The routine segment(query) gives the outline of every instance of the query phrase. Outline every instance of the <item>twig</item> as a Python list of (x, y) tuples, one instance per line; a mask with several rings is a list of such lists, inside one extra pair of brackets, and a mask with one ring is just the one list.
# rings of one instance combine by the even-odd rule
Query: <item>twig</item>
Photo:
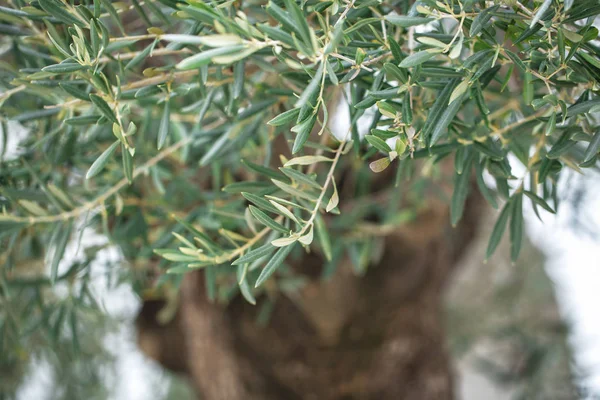
[[(77, 217), (87, 212), (96, 207), (101, 205), (111, 197), (119, 192), (123, 188), (129, 185), (127, 178), (125, 177), (100, 196), (80, 206), (69, 211), (53, 215), (45, 216), (35, 216), (23, 217), (7, 215), (0, 215), (0, 221), (9, 221), (25, 223), (32, 225), (39, 223), (50, 223), (64, 221)], [(142, 165), (136, 168), (133, 172), (133, 179), (145, 172), (150, 168), (184, 146), (192, 142), (194, 137), (190, 136), (165, 149)]]

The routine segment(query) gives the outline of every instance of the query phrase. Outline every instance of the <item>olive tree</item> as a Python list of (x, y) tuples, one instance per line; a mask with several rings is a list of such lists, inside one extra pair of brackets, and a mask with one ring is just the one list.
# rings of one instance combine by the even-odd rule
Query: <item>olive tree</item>
[[(535, 212), (555, 212), (561, 198), (556, 186), (564, 171), (596, 167), (600, 145), (599, 121), (600, 48), (593, 23), (600, 10), (598, 0), (396, 0), (279, 0), (263, 1), (141, 0), (6, 0), (0, 7), (0, 116), (4, 152), (19, 128), (27, 131), (19, 157), (3, 158), (0, 173), (0, 302), (0, 368), (13, 371), (28, 358), (28, 347), (70, 339), (76, 352), (84, 354), (90, 314), (100, 309), (89, 286), (94, 277), (88, 270), (99, 248), (87, 247), (84, 261), (65, 265), (65, 248), (79, 241), (85, 226), (102, 233), (121, 251), (126, 279), (146, 301), (138, 319), (140, 346), (167, 367), (188, 373), (205, 399), (290, 398), (451, 398), (452, 382), (444, 347), (440, 303), (445, 281), (474, 236), (483, 209), (493, 207), (497, 214), (487, 250), (490, 257), (507, 230), (513, 261), (518, 259), (523, 235), (523, 207), (529, 202)], [(55, 296), (53, 287), (66, 287), (66, 296)]]

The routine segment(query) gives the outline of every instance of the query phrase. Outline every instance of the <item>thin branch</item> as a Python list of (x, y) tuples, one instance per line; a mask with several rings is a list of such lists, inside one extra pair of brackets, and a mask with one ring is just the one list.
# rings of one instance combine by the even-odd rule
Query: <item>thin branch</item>
[(312, 225), (319, 211), (322, 202), (330, 182), (332, 181), (336, 166), (339, 160), (346, 142), (347, 141), (343, 140), (336, 151), (335, 156), (333, 160), (325, 181), (323, 185), (322, 190), (317, 200), (314, 208), (308, 221), (300, 231), (298, 234), (300, 236)]
[[(0, 215), (0, 221), (9, 221), (25, 223), (32, 225), (40, 223), (50, 223), (64, 221), (75, 218), (101, 205), (125, 187), (129, 185), (127, 178), (125, 177), (100, 196), (80, 206), (69, 211), (53, 215), (43, 216), (35, 216), (23, 217), (7, 215)], [(142, 165), (136, 168), (133, 172), (133, 179), (146, 172), (150, 168), (184, 146), (192, 142), (194, 137), (190, 136), (165, 149)]]

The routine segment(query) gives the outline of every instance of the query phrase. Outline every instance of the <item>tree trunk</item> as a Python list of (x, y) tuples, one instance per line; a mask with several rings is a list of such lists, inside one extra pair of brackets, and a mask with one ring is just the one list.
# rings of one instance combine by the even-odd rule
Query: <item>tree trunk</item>
[[(462, 222), (455, 228), (450, 228), (447, 206), (440, 203), (423, 211), (414, 222), (386, 236), (384, 253), (378, 265), (371, 265), (363, 277), (357, 277), (344, 262), (326, 283), (314, 277), (297, 296), (278, 296), (269, 323), (265, 327), (255, 324), (257, 309), (240, 298), (226, 307), (209, 303), (206, 299), (201, 274), (193, 273), (185, 276), (178, 313), (168, 326), (161, 327), (155, 322), (156, 304), (146, 303), (138, 320), (140, 347), (169, 368), (185, 372), (190, 376), (202, 399), (214, 400), (261, 399), (452, 399), (453, 385), (445, 341), (441, 304), (444, 286), (455, 264), (475, 235), (482, 202), (478, 196), (470, 196)], [(309, 254), (296, 264), (297, 271), (319, 270), (322, 262), (318, 255)]]

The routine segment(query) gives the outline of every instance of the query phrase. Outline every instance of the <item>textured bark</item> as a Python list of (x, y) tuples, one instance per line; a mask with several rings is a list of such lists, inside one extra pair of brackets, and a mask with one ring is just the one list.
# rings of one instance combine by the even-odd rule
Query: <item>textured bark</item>
[[(467, 204), (463, 221), (457, 228), (450, 228), (447, 206), (440, 203), (423, 211), (414, 222), (385, 237), (385, 251), (378, 265), (371, 265), (364, 277), (355, 276), (344, 261), (330, 281), (323, 282), (315, 278), (294, 298), (279, 296), (268, 325), (262, 328), (255, 323), (257, 309), (240, 299), (226, 307), (208, 303), (205, 299), (201, 274), (190, 274), (185, 277), (179, 312), (170, 324), (157, 330), (152, 325), (153, 311), (146, 305), (140, 315), (140, 344), (145, 351), (168, 367), (186, 372), (195, 384), (201, 398), (210, 400), (271, 399), (451, 399), (454, 391), (446, 348), (441, 305), (443, 288), (456, 262), (475, 235), (481, 202), (478, 197), (471, 197)], [(323, 261), (315, 254), (309, 254), (294, 266), (300, 271), (319, 271)]]

